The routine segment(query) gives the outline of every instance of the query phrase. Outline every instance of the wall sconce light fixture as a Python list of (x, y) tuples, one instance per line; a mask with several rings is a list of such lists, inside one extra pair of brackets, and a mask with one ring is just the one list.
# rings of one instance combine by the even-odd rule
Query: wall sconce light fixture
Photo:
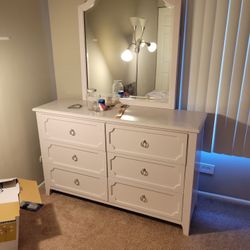
[[(128, 48), (122, 52), (121, 57), (122, 60), (126, 62), (128, 62), (132, 60), (133, 59), (133, 55), (132, 51), (133, 51), (138, 54), (139, 54), (141, 48), (147, 46), (148, 51), (152, 53), (156, 51), (157, 47), (157, 44), (154, 42), (149, 42), (144, 40), (143, 37), (145, 31), (146, 19), (137, 17), (130, 17), (130, 22), (133, 28), (133, 36), (132, 41)], [(137, 36), (138, 26), (142, 27), (141, 28), (141, 33), (138, 38)]]

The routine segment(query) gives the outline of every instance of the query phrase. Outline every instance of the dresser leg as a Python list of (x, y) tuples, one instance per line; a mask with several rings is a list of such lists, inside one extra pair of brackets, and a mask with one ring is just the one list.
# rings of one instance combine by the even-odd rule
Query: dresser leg
[(48, 195), (49, 196), (51, 192), (49, 185), (45, 183), (45, 187), (46, 195)]
[(49, 196), (51, 192), (49, 188), (48, 190), (46, 187), (46, 195)]
[(190, 234), (190, 226), (189, 225), (187, 226), (183, 225), (182, 227), (183, 229), (183, 233), (185, 236), (189, 236)]

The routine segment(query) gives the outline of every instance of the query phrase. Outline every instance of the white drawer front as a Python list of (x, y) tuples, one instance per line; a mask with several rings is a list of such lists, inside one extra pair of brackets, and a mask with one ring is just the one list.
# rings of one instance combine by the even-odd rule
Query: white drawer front
[(186, 158), (187, 136), (186, 134), (177, 133), (171, 132), (166, 132), (150, 130), (142, 129), (130, 128), (123, 126), (115, 126), (108, 124), (107, 127), (107, 147), (109, 152), (113, 152), (118, 153), (127, 154), (159, 160), (168, 162), (176, 164), (185, 164)]
[(50, 164), (54, 164), (74, 169), (78, 171), (85, 172), (90, 174), (94, 174), (98, 175), (107, 176), (106, 165), (106, 156), (105, 152), (87, 149), (78, 148), (74, 148), (64, 145), (46, 142), (44, 145), (45, 147), (44, 153), (45, 157), (44, 161)]
[(109, 198), (111, 203), (118, 204), (129, 208), (133, 208), (140, 211), (154, 215), (164, 216), (165, 217), (174, 219), (179, 220), (181, 219), (181, 214), (182, 202), (181, 195), (175, 194), (168, 194), (140, 188), (134, 186), (116, 182), (113, 180), (109, 182), (110, 188), (110, 193)]
[(150, 185), (154, 188), (160, 189), (164, 191), (182, 192), (183, 188), (184, 170), (185, 170), (184, 166), (180, 165), (170, 166), (166, 164), (149, 161), (142, 160), (125, 156), (117, 155), (110, 153), (108, 155), (108, 168), (109, 176), (114, 178), (118, 178), (125, 181), (134, 181), (142, 183), (140, 184)]
[(107, 178), (103, 177), (101, 177), (89, 176), (68, 171), (55, 167), (51, 167), (50, 170), (50, 178), (51, 186), (62, 191), (68, 192), (66, 191), (68, 191), (72, 193), (96, 198), (101, 199), (106, 201), (107, 199)]
[(105, 128), (104, 123), (93, 122), (78, 120), (56, 117), (44, 116), (42, 115), (37, 118), (43, 120), (38, 124), (41, 124), (40, 130), (43, 137), (51, 140), (55, 140), (77, 145), (91, 148), (99, 150), (105, 150)]

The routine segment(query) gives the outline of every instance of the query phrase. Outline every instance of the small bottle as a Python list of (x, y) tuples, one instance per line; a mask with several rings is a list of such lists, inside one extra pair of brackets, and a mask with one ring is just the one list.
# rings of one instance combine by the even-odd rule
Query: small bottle
[(87, 94), (86, 99), (88, 110), (92, 111), (96, 111), (98, 106), (97, 102), (96, 89), (92, 88), (88, 89), (87, 90)]
[(107, 107), (105, 104), (105, 99), (101, 98), (98, 100), (98, 106), (100, 111), (104, 111), (108, 108)]
[(124, 97), (124, 91), (123, 90), (119, 90), (118, 92), (118, 96), (121, 98)]
[(119, 91), (124, 91), (124, 87), (122, 83), (122, 80), (114, 80), (113, 86), (112, 87), (112, 91), (113, 95), (118, 95)]

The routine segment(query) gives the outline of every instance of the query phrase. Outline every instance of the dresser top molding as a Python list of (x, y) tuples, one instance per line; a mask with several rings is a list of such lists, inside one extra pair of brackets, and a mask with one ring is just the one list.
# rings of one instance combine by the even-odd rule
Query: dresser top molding
[[(135, 106), (130, 106), (125, 112), (121, 119), (115, 117), (119, 109), (115, 107), (111, 110), (102, 112), (89, 111), (83, 101), (78, 99), (67, 99), (65, 100), (57, 100), (40, 106), (33, 109), (34, 112), (42, 113), (67, 116), (73, 118), (81, 118), (88, 119), (105, 122), (110, 122), (122, 125), (133, 125), (146, 127), (151, 128), (163, 129), (179, 131), (193, 133), (199, 133), (203, 127), (206, 117), (206, 113), (181, 110), (182, 111), (156, 108), (143, 107)], [(68, 109), (68, 107), (73, 104), (83, 104), (82, 108), (78, 109)]]

